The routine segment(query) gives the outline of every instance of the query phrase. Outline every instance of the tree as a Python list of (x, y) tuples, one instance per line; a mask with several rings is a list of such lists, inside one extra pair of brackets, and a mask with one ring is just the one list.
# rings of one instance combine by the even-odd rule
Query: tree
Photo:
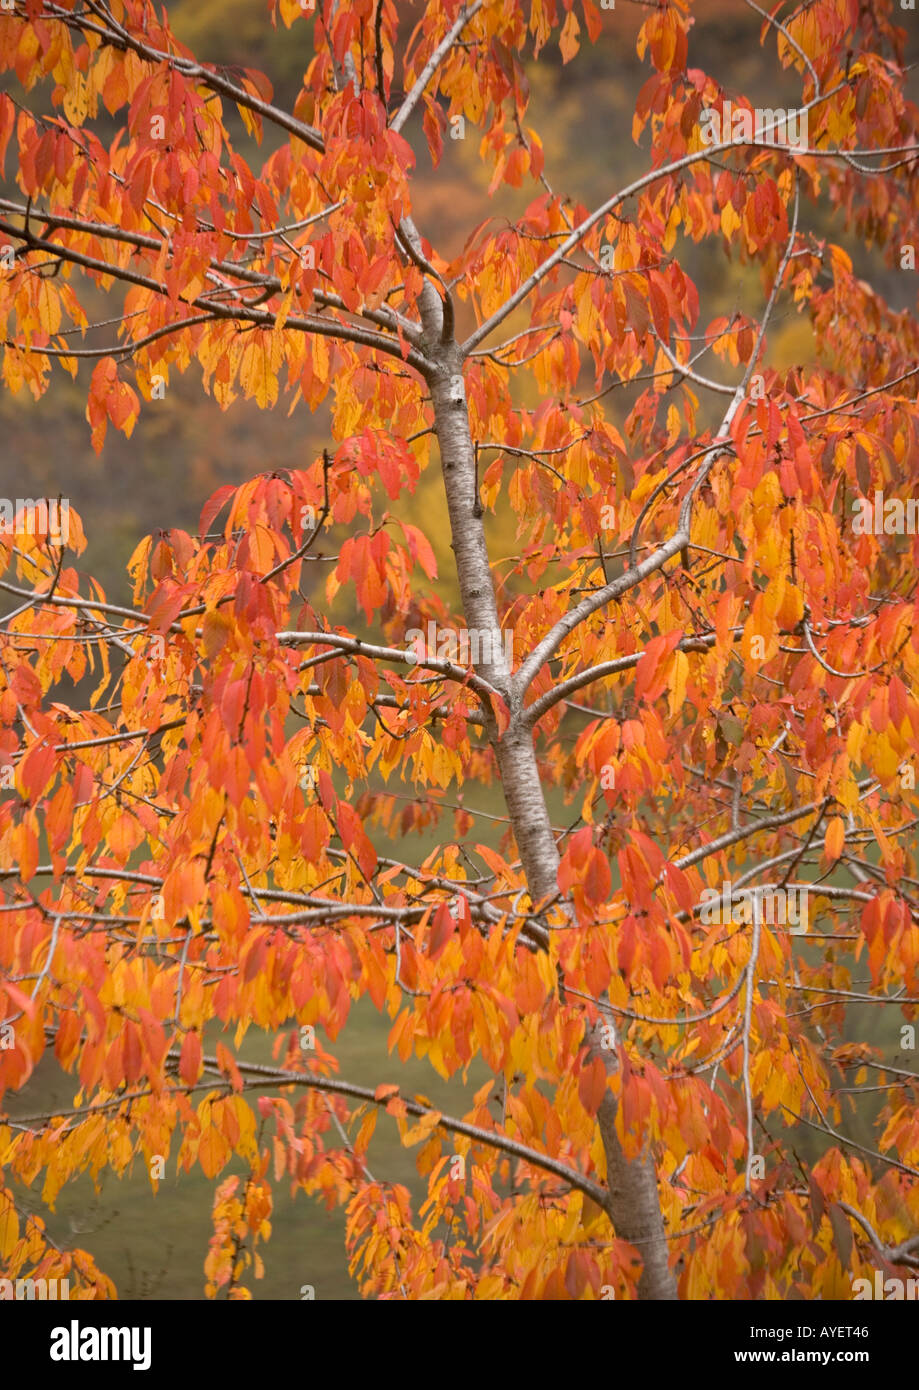
[[(80, 1086), (69, 1110), (1, 1121), (0, 1249), (8, 1276), (69, 1277), (82, 1297), (113, 1294), (88, 1252), (54, 1248), (39, 1217), (20, 1218), (13, 1182), (43, 1179), (46, 1204), (76, 1172), (146, 1163), (154, 1188), (175, 1139), (179, 1166), (217, 1177), (235, 1153), (249, 1171), (217, 1185), (206, 1291), (245, 1298), (281, 1179), (346, 1206), (350, 1259), (366, 1296), (480, 1298), (852, 1297), (853, 1278), (919, 1265), (919, 1125), (915, 1072), (850, 1033), (854, 1009), (871, 1003), (913, 1048), (919, 961), (914, 851), (919, 653), (909, 505), (917, 471), (919, 333), (806, 218), (831, 208), (848, 243), (911, 272), (917, 188), (917, 109), (905, 97), (904, 40), (889, 0), (830, 0), (758, 14), (774, 80), (796, 79), (796, 106), (761, 110), (690, 62), (689, 0), (640, 8), (636, 43), (652, 65), (633, 120), (650, 153), (647, 173), (591, 210), (554, 191), (528, 111), (527, 62), (556, 42), (567, 64), (608, 19), (591, 0), (439, 0), (407, 35), (392, 0), (277, 0), (271, 13), (314, 51), (294, 108), (281, 110), (264, 75), (199, 62), (146, 0), (15, 0), (0, 20), (1, 61), (31, 97), (0, 96), (0, 151), (17, 151), (16, 189), (0, 201), (5, 383), (41, 396), (56, 370), (91, 367), (87, 416), (96, 449), (195, 361), (215, 402), (330, 404), (332, 441), (320, 457), (215, 494), (194, 537), (176, 530), (148, 538), (133, 556), (134, 606), (114, 605), (68, 561), (84, 544), (80, 518), (26, 498), (3, 542), (0, 751), (10, 774), (0, 806), (2, 1087), (20, 1091), (47, 1048)], [(449, 264), (415, 225), (409, 119), (419, 116), (435, 170), (446, 138), (477, 126), (493, 186), (534, 187), (516, 223), (481, 223)], [(392, 1018), (391, 1049), (453, 1078), (477, 1058), (491, 1075), (462, 1116), (445, 1115), (400, 1086), (394, 1057), (371, 1089), (341, 1079), (327, 1048), (361, 997)], [(476, 842), (469, 814), (422, 864), (387, 855), (386, 838), (432, 823), (448, 787), (499, 786), (509, 821), (501, 852)], [(759, 309), (707, 320), (677, 253), (697, 242), (761, 273)], [(441, 467), (462, 616), (436, 596), (430, 540), (407, 518), (420, 470)], [(364, 1156), (380, 1111), (394, 1118), (429, 1188), (417, 1214), (405, 1189), (371, 1177)], [(813, 360), (782, 368), (768, 358), (775, 321), (791, 313), (811, 327)], [(488, 549), (489, 522), (505, 506), (516, 515), (519, 553), (499, 563)], [(249, 1026), (285, 1036), (275, 1067), (245, 1060)], [(231, 144), (233, 111), (270, 151), (256, 170)], [(350, 631), (327, 616), (337, 593), (351, 587), (364, 617)], [(311, 550), (344, 535), (326, 583), (315, 580)], [(573, 804), (571, 825), (553, 826), (545, 793), (555, 787)], [(229, 1039), (205, 1051), (204, 1027), (218, 1020)], [(66, 692), (93, 677), (88, 707)]]

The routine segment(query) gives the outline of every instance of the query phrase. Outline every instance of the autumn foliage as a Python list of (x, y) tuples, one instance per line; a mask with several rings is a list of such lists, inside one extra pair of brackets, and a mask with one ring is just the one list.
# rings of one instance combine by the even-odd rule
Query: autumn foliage
[[(569, 198), (528, 119), (527, 66), (553, 49), (574, 65), (611, 19), (593, 0), (442, 0), (411, 11), (388, 0), (277, 0), (265, 20), (288, 26), (310, 59), (294, 108), (281, 109), (264, 74), (219, 68), (186, 51), (149, 0), (20, 0), (0, 17), (0, 144), (8, 179), (0, 205), (3, 384), (41, 398), (64, 370), (85, 384), (92, 447), (156, 407), (157, 389), (192, 367), (220, 409), (245, 396), (267, 409), (328, 410), (329, 447), (212, 496), (196, 533), (159, 532), (132, 555), (133, 605), (117, 606), (76, 566), (90, 521), (70, 510), (66, 537), (21, 511), (0, 538), (0, 761), (12, 770), (0, 802), (0, 1270), (67, 1279), (82, 1299), (117, 1295), (87, 1250), (56, 1247), (16, 1199), (25, 1184), (47, 1205), (80, 1172), (199, 1169), (214, 1181), (213, 1242), (201, 1255), (208, 1296), (249, 1297), (270, 1253), (272, 1193), (287, 1184), (346, 1209), (350, 1265), (365, 1297), (422, 1299), (851, 1298), (853, 1277), (914, 1269), (919, 1253), (919, 1110), (908, 1039), (919, 1006), (917, 536), (852, 531), (854, 499), (909, 498), (919, 485), (916, 314), (891, 307), (849, 255), (908, 274), (916, 227), (919, 114), (905, 96), (904, 34), (890, 0), (822, 0), (761, 14), (761, 71), (794, 83), (808, 141), (701, 140), (702, 111), (751, 103), (704, 67), (704, 29), (688, 0), (636, 8), (628, 30), (649, 67), (630, 131), (646, 152), (646, 174), (595, 209)], [(519, 189), (527, 204), (515, 222), (486, 217), (448, 261), (415, 224), (412, 189), (435, 172), (459, 119), (498, 188)], [(694, 243), (751, 271), (758, 309), (712, 316), (681, 262)], [(361, 1000), (389, 1018), (389, 1053), (371, 1087), (340, 1075), (334, 1044)], [(446, 601), (412, 495), (424, 470), (442, 468), (459, 600)], [(755, 910), (705, 920), (703, 893), (810, 884), (805, 929)], [(420, 1204), (365, 1162), (375, 1125), (397, 1125), (428, 1191)], [(407, 631), (513, 633), (513, 666), (493, 651), (471, 661), (411, 651)], [(483, 1066), (488, 1080), (446, 1115), (399, 1081), (412, 1055), (446, 1079)], [(73, 1104), (51, 1116), (28, 1113), (28, 1081), (47, 1052), (73, 1077)], [(490, 844), (457, 793), (503, 793), (507, 833)], [(811, 350), (799, 365), (770, 355), (776, 322), (791, 315), (809, 330)], [(852, 1012), (864, 1001), (883, 1017), (890, 1046), (860, 1039)], [(517, 527), (512, 557), (488, 551), (490, 525), (509, 509)], [(252, 1029), (276, 1040), (273, 1066), (246, 1060)], [(435, 828), (438, 847), (419, 858), (414, 835)], [(837, 242), (814, 230), (832, 211)]]

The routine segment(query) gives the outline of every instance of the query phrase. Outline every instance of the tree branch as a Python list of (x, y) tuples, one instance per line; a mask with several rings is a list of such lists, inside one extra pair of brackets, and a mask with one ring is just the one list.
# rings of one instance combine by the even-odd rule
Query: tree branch
[(463, 29), (478, 12), (482, 8), (483, 0), (476, 0), (468, 9), (464, 4), (459, 16), (434, 51), (390, 124), (391, 129), (396, 132), (400, 132), (423, 94), (432, 76), (452, 48)]
[[(219, 73), (194, 61), (156, 49), (138, 39), (105, 12), (101, 10), (103, 24), (95, 24), (80, 15), (46, 2), (44, 13), (72, 29), (96, 34), (104, 45), (123, 51), (132, 51), (150, 63), (166, 65), (192, 81), (196, 80), (209, 89), (233, 100), (236, 104), (247, 108), (296, 137), (318, 152), (324, 152), (325, 145), (319, 131), (231, 82)], [(98, 16), (100, 9), (91, 0), (86, 1)]]
[(639, 564), (628, 569), (614, 580), (583, 599), (550, 629), (519, 668), (512, 678), (512, 686), (516, 700), (521, 701), (527, 689), (545, 662), (549, 660), (563, 641), (578, 624), (611, 601), (619, 598), (678, 554), (689, 541), (689, 532), (681, 528), (665, 543)]
[[(781, 122), (777, 120), (760, 132), (760, 136), (753, 141), (730, 140), (695, 151), (645, 174), (609, 199), (584, 219), (561, 244), (492, 315), (469, 336), (460, 348), (464, 356), (481, 343), (532, 291), (583, 239), (586, 234), (604, 217), (629, 198), (651, 185), (701, 161), (709, 160), (731, 148), (767, 148), (781, 153), (784, 149), (762, 138), (777, 129)], [(795, 150), (794, 155), (827, 158), (842, 157), (846, 152), (835, 150)], [(847, 86), (844, 82), (799, 108), (802, 115)]]

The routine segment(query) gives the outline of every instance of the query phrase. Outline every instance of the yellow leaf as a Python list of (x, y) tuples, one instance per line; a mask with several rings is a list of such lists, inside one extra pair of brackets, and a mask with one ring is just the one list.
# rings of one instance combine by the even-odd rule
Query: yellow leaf
[(831, 243), (828, 248), (830, 259), (836, 273), (852, 274), (852, 262), (847, 252), (837, 245)]
[(294, 296), (294, 291), (290, 290), (284, 297), (275, 319), (275, 331), (282, 329), (290, 312)]
[(559, 41), (559, 45), (564, 65), (566, 64), (575, 56), (579, 49), (578, 35), (580, 30), (579, 24), (573, 10), (570, 10), (562, 30)]
[(230, 1155), (230, 1146), (213, 1124), (209, 1124), (204, 1130), (201, 1136), (198, 1149), (198, 1157), (203, 1171), (207, 1177), (214, 1177), (220, 1171), (227, 1161)]
[(357, 1153), (365, 1153), (375, 1129), (378, 1110), (372, 1107), (364, 1117), (353, 1147)]
[(43, 331), (50, 335), (57, 332), (61, 323), (61, 307), (57, 293), (48, 279), (41, 279), (39, 284), (36, 307), (39, 320)]
[(237, 105), (237, 109), (245, 127), (249, 135), (259, 144), (261, 143), (262, 133), (262, 124), (260, 116), (250, 110), (248, 106)]
[(71, 74), (63, 98), (63, 109), (68, 121), (75, 126), (81, 126), (90, 108), (90, 96), (84, 75), (75, 69)]
[(406, 1131), (402, 1138), (402, 1142), (405, 1147), (410, 1147), (428, 1137), (431, 1131), (442, 1118), (441, 1112), (431, 1111), (425, 1114), (416, 1125)]
[(857, 765), (860, 759), (863, 747), (868, 731), (866, 726), (854, 722), (850, 725), (847, 736), (846, 749), (850, 764)]
[(669, 676), (670, 685), (669, 700), (669, 710), (672, 717), (677, 717), (685, 702), (687, 681), (689, 670), (689, 659), (685, 653), (676, 650), (671, 658)]
[(234, 626), (233, 620), (228, 613), (218, 610), (213, 610), (205, 614), (202, 625), (202, 634), (203, 644), (207, 655), (211, 660), (218, 654), (225, 644)]
[(875, 812), (868, 811), (868, 818), (875, 835), (884, 863), (890, 862), (895, 856), (895, 849), (882, 828), (878, 817)]
[(278, 396), (278, 381), (273, 367), (267, 334), (255, 333), (251, 338), (244, 351), (240, 367), (240, 380), (248, 398), (254, 396), (260, 409), (276, 403)]
[(19, 1238), (19, 1224), (18, 1215), (11, 1199), (7, 1198), (4, 1206), (0, 1207), (0, 1258), (7, 1259)]

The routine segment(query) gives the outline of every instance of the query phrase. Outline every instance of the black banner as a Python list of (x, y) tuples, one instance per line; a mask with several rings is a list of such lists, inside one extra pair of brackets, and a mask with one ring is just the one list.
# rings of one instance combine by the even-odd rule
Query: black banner
[[(458, 1304), (442, 1326), (430, 1307), (418, 1309), (408, 1322), (392, 1303), (371, 1313), (366, 1303), (306, 1300), (293, 1303), (260, 1301), (180, 1303), (169, 1302), (57, 1303), (50, 1301), (0, 1302), (1, 1359), (6, 1375), (32, 1373), (47, 1381), (65, 1384), (75, 1376), (139, 1373), (138, 1383), (161, 1383), (196, 1372), (241, 1377), (257, 1374), (286, 1378), (291, 1368), (304, 1380), (342, 1356), (341, 1370), (350, 1375), (364, 1366), (353, 1362), (354, 1341), (334, 1342), (335, 1333), (375, 1337), (361, 1343), (365, 1356), (373, 1344), (392, 1355), (398, 1346), (416, 1359), (430, 1349), (438, 1366), (450, 1346), (444, 1337), (467, 1337), (472, 1329), (496, 1327), (482, 1309), (464, 1321)], [(590, 1315), (558, 1309), (549, 1325), (542, 1320), (535, 1337), (503, 1343), (515, 1366), (534, 1360), (534, 1370), (545, 1376), (544, 1337), (564, 1356), (578, 1349), (572, 1339), (584, 1338), (582, 1370), (594, 1374), (605, 1365), (610, 1373), (644, 1367), (656, 1381), (662, 1374), (699, 1377), (733, 1370), (740, 1381), (748, 1369), (779, 1371), (789, 1366), (802, 1366), (831, 1378), (842, 1368), (863, 1371), (866, 1380), (910, 1364), (916, 1349), (917, 1312), (908, 1300), (883, 1299), (852, 1302), (726, 1303), (604, 1303)], [(503, 1338), (529, 1322), (525, 1310), (508, 1325), (506, 1306), (499, 1323)], [(468, 1373), (481, 1373), (481, 1351), (472, 1353)], [(454, 1375), (462, 1375), (459, 1344), (450, 1362)]]

